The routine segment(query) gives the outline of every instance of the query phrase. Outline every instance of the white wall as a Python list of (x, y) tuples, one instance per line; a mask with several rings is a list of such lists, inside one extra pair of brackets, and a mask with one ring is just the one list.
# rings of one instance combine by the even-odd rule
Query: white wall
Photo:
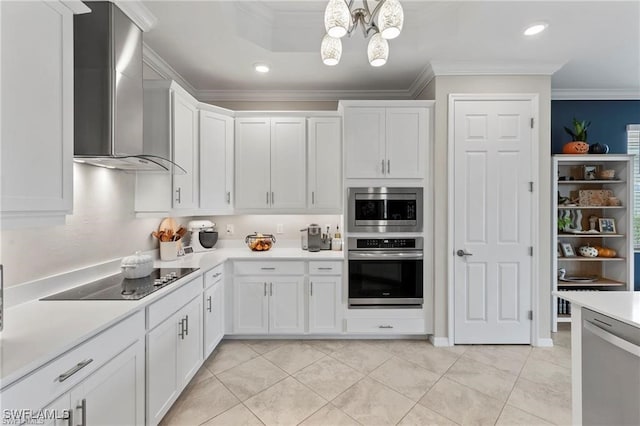
[(134, 185), (135, 175), (113, 170), (86, 165), (74, 164), (74, 213), (66, 217), (66, 225), (3, 231), (1, 236), (2, 260), (4, 267), (4, 283), (7, 287), (33, 280), (133, 254), (137, 250), (149, 250), (157, 248), (157, 241), (149, 235), (159, 225), (160, 219), (137, 219), (134, 214)]
[[(446, 242), (450, 216), (447, 207), (449, 184), (446, 178), (448, 174), (448, 95), (454, 93), (538, 93), (540, 106), (538, 127), (539, 179), (538, 183), (539, 247), (538, 272), (539, 284), (539, 337), (547, 339), (550, 335), (550, 260), (549, 250), (551, 234), (550, 201), (550, 169), (551, 165), (550, 142), (550, 99), (551, 81), (550, 76), (436, 76), (417, 98), (422, 99), (435, 99), (434, 175), (441, 178), (436, 178), (434, 199), (435, 211), (435, 228), (434, 241)], [(434, 269), (435, 278), (434, 295), (434, 328), (436, 337), (448, 337), (447, 311), (448, 301), (447, 287), (450, 279), (447, 268), (447, 256), (454, 251), (444, 243), (442, 250), (435, 250)]]

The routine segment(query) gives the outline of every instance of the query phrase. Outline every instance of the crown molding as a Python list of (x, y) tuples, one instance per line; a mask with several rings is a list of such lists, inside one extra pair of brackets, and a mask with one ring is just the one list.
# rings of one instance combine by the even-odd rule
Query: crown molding
[(196, 92), (195, 97), (202, 102), (221, 101), (335, 101), (343, 99), (413, 99), (412, 94), (409, 90), (200, 90)]
[(112, 0), (113, 3), (117, 5), (120, 10), (124, 13), (144, 32), (151, 30), (157, 24), (158, 20), (156, 16), (139, 0)]
[(408, 91), (413, 99), (417, 98), (420, 94), (432, 80), (435, 76), (435, 74), (431, 63), (428, 63), (425, 67), (420, 73), (409, 87)]
[(147, 44), (143, 42), (143, 62), (147, 65), (154, 71), (159, 74), (162, 78), (176, 81), (178, 84), (193, 96), (200, 100), (199, 96), (196, 96), (197, 90), (185, 79), (152, 49)]
[(640, 89), (552, 89), (551, 94), (551, 99), (554, 100), (640, 100)]
[(522, 61), (514, 62), (500, 62), (454, 61), (447, 61), (435, 60), (430, 62), (435, 76), (462, 76), (495, 75), (551, 75), (558, 71), (565, 63), (546, 63)]

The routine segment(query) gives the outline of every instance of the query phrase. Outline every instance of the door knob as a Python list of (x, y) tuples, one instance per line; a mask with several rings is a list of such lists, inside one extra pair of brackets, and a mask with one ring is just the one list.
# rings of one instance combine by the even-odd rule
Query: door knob
[(461, 257), (472, 256), (472, 253), (469, 253), (464, 250), (459, 250), (456, 252), (457, 256)]

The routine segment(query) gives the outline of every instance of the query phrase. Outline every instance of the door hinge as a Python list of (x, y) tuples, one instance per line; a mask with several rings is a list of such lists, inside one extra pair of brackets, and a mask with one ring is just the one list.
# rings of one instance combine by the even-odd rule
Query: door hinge
[(534, 126), (534, 118), (531, 118), (530, 121), (530, 126), (533, 130)]
[(527, 317), (529, 320), (533, 320), (533, 311), (531, 310), (529, 310), (527, 316)]
[(529, 192), (533, 192), (534, 188), (534, 183), (535, 182), (531, 181), (529, 183)]
[(529, 246), (528, 249), (529, 256), (533, 256), (533, 246)]

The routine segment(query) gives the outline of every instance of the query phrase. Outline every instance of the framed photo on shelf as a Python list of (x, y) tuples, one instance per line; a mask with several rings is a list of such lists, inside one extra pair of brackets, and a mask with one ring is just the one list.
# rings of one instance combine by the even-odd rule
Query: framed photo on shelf
[(557, 246), (557, 257), (561, 257), (563, 256), (562, 252), (561, 243), (558, 243)]
[(560, 245), (561, 252), (564, 257), (575, 257), (576, 255), (574, 250), (571, 244), (569, 243), (559, 243)]
[(599, 218), (598, 221), (600, 234), (601, 233), (615, 234), (616, 232), (616, 226), (615, 219), (613, 218)]
[(584, 166), (583, 167), (583, 179), (586, 180), (595, 180), (596, 178), (596, 166), (586, 165)]

